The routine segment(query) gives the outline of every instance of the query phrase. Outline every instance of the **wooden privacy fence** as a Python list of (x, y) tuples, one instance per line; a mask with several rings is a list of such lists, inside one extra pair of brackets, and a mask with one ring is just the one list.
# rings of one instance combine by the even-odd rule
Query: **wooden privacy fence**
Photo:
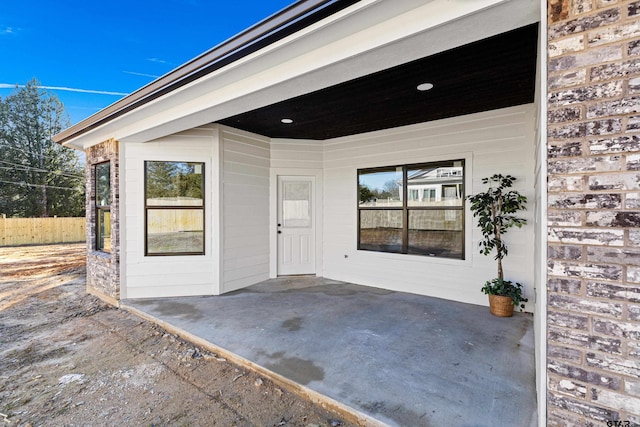
[(86, 240), (85, 223), (85, 217), (56, 218), (10, 218), (0, 217), (0, 246), (15, 246), (37, 244), (46, 244), (61, 243), (82, 242)]

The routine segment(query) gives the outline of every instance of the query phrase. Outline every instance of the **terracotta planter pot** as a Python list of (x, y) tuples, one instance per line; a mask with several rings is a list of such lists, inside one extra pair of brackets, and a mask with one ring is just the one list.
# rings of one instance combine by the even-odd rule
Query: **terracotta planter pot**
[(507, 296), (495, 295), (489, 294), (489, 298), (490, 310), (491, 314), (500, 317), (512, 317), (514, 310), (514, 305), (511, 297)]

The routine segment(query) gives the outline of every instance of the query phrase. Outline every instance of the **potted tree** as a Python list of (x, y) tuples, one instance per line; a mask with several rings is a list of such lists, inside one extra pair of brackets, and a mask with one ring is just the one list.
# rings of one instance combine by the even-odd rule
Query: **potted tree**
[(526, 209), (526, 197), (514, 190), (510, 190), (516, 178), (510, 175), (495, 174), (491, 177), (482, 179), (483, 184), (490, 185), (486, 191), (467, 197), (471, 204), (471, 209), (484, 238), (479, 243), (480, 253), (488, 255), (495, 250), (498, 269), (496, 278), (485, 283), (481, 290), (489, 296), (491, 314), (502, 317), (509, 317), (513, 315), (514, 306), (519, 306), (522, 311), (528, 299), (523, 297), (521, 284), (512, 282), (504, 279), (502, 260), (508, 253), (503, 237), (506, 232), (514, 226), (519, 228), (526, 223), (526, 219), (516, 216), (517, 212)]

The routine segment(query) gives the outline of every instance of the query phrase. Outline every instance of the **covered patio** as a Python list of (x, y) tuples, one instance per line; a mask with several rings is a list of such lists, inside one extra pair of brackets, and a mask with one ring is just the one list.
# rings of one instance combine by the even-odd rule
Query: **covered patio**
[(381, 424), (396, 426), (455, 426), (537, 425), (533, 321), (532, 315), (519, 313), (508, 319), (493, 317), (486, 307), (341, 282), (317, 277), (301, 276), (273, 279), (222, 296), (122, 300), (122, 306), (156, 322), (193, 341), (260, 372), (292, 390), (351, 414), (353, 419), (372, 425)]

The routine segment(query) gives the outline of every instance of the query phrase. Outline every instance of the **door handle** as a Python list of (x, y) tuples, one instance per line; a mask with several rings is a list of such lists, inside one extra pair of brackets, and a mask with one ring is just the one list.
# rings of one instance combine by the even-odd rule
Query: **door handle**
[(280, 234), (283, 232), (279, 230), (278, 229), (277, 233)]

